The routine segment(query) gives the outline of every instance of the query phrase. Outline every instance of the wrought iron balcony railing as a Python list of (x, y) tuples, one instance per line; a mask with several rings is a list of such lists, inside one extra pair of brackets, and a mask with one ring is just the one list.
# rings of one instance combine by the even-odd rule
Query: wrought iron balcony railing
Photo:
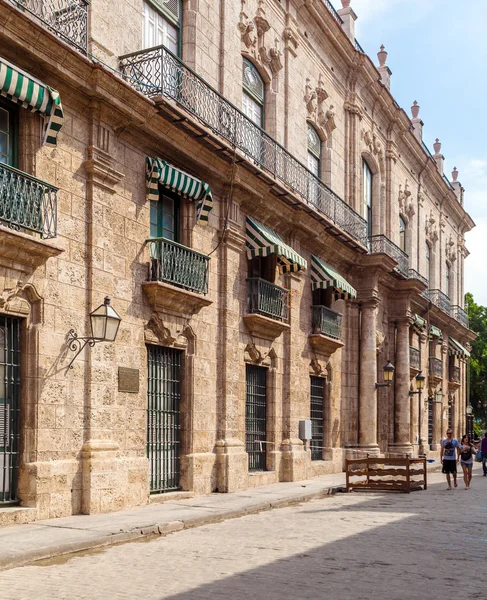
[(369, 237), (369, 250), (370, 254), (384, 254), (394, 259), (398, 263), (396, 268), (403, 276), (408, 277), (408, 255), (388, 238), (384, 235), (377, 235)]
[(257, 165), (290, 188), (305, 204), (314, 208), (338, 228), (350, 236), (365, 248), (367, 244), (367, 228), (365, 220), (281, 145), (187, 66), (182, 61), (163, 46), (153, 48), (125, 55), (120, 60), (120, 71), (133, 87), (145, 95), (151, 97), (165, 97), (174, 101), (215, 134), (228, 141), (244, 154), (248, 160)]
[(453, 305), (450, 312), (451, 316), (464, 326), (468, 328), (469, 326), (469, 321), (467, 312), (461, 307), (458, 305)]
[(5, 164), (0, 164), (0, 223), (5, 224), (11, 229), (32, 231), (38, 233), (44, 239), (54, 238), (57, 234), (57, 188)]
[(449, 381), (456, 383), (460, 383), (461, 379), (461, 374), (460, 367), (455, 365), (451, 364), (449, 368)]
[(328, 9), (335, 20), (341, 25), (343, 24), (343, 20), (342, 19), (332, 4), (329, 0), (323, 0), (323, 2)]
[(363, 48), (361, 46), (357, 39), (355, 39), (355, 49), (364, 54), (365, 54), (365, 52)]
[(414, 347), (410, 346), (410, 368), (420, 371), (421, 370), (420, 357), (420, 350)]
[(419, 272), (415, 270), (410, 268), (408, 271), (408, 278), (411, 279), (415, 279), (421, 281), (424, 285), (428, 286), (428, 279), (420, 274)]
[(267, 281), (259, 278), (247, 278), (248, 304), (248, 309), (250, 314), (259, 314), (281, 321), (286, 322), (289, 317), (289, 291)]
[(86, 54), (88, 45), (88, 0), (10, 0), (13, 4), (29, 13), (41, 22), (43, 26), (66, 42), (74, 46)]
[(435, 357), (429, 357), (429, 377), (435, 377), (441, 379), (443, 376), (443, 361)]
[(445, 313), (450, 314), (450, 300), (448, 296), (438, 289), (432, 290), (426, 290), (423, 296)]
[(150, 265), (149, 280), (166, 282), (196, 293), (207, 294), (208, 290), (208, 283), (209, 257), (175, 242), (164, 238), (152, 238), (146, 241), (150, 246), (151, 260)]
[(342, 315), (331, 310), (324, 306), (319, 305), (315, 306), (312, 306), (312, 327), (313, 333), (319, 333), (340, 340), (342, 337)]

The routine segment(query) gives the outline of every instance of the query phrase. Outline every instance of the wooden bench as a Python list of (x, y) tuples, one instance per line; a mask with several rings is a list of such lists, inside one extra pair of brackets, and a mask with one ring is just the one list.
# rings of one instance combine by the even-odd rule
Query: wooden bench
[[(427, 478), (426, 457), (414, 458), (406, 457), (371, 457), (367, 454), (367, 458), (346, 459), (346, 492), (357, 491), (383, 491), (392, 490), (410, 493), (412, 489), (427, 489)], [(356, 477), (360, 480), (351, 480)]]

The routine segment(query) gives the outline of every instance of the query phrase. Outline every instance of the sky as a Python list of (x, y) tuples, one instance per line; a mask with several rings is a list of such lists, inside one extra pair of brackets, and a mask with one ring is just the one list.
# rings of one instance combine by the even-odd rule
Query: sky
[[(419, 117), (424, 121), (423, 139), (432, 152), (435, 138), (439, 138), (442, 143), (442, 153), (445, 157), (445, 173), (451, 179), (451, 172), (456, 165), (459, 172), (459, 180), (465, 189), (465, 207), (476, 223), (476, 227), (466, 235), (466, 245), (471, 254), (465, 261), (465, 291), (473, 293), (476, 302), (487, 307), (487, 115), (484, 107), (487, 103), (487, 35), (485, 25), (487, 21), (487, 0), (470, 0), (463, 2), (456, 0), (352, 0), (351, 5), (358, 17), (356, 24), (356, 37), (369, 56), (378, 64), (376, 54), (383, 43), (388, 53), (387, 64), (392, 71), (391, 91), (399, 104), (409, 116), (413, 101), (417, 100), (421, 108)], [(341, 8), (340, 0), (332, 0), (335, 8)]]

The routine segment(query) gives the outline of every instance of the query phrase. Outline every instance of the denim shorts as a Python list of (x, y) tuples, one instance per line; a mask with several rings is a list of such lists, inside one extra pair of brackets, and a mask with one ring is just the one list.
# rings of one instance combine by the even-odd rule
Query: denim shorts
[(468, 468), (473, 468), (473, 461), (467, 462), (461, 460), (461, 466), (470, 467)]

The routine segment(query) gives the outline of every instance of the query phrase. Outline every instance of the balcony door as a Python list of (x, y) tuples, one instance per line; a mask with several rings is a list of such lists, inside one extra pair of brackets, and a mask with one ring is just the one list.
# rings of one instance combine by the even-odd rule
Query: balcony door
[[(151, 2), (143, 2), (143, 48), (145, 49), (163, 45), (176, 55), (179, 55), (179, 28), (166, 13), (167, 9), (163, 12), (163, 3), (161, 2), (161, 10), (155, 9)], [(174, 5), (173, 10), (177, 13), (173, 16), (179, 15), (178, 4), (178, 0), (173, 0), (172, 3)], [(153, 3), (158, 6), (158, 2)]]

